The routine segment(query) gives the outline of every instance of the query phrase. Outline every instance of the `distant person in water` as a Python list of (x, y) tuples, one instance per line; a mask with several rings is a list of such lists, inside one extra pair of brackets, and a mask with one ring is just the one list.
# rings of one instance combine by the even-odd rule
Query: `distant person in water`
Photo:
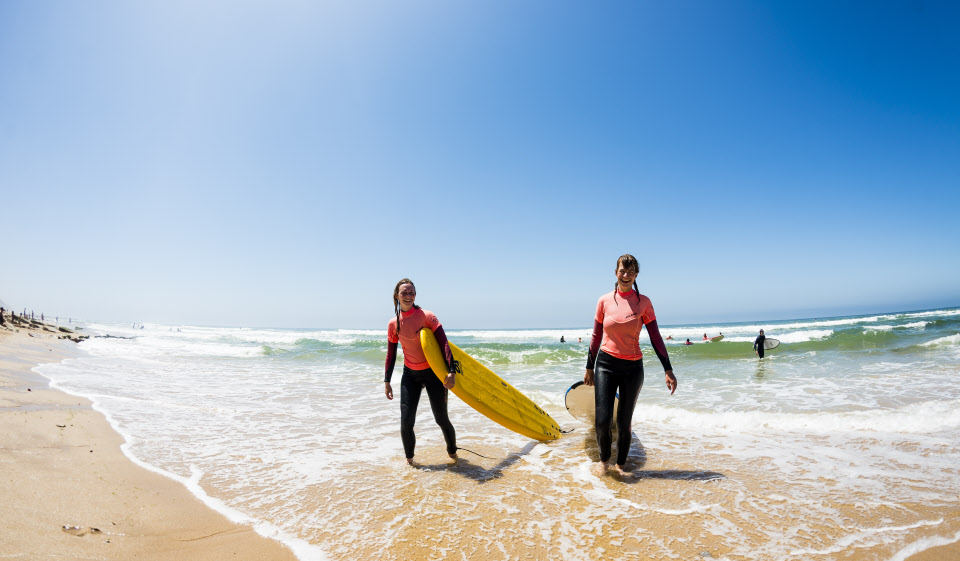
[(564, 336), (561, 336), (560, 341), (561, 343), (565, 343), (565, 340)]
[[(407, 463), (412, 465), (416, 440), (414, 430), (417, 410), (422, 391), (426, 389), (434, 417), (444, 436), (447, 452), (451, 459), (457, 460), (457, 450), (455, 430), (449, 418), (447, 408), (447, 390), (455, 387), (456, 373), (451, 350), (440, 322), (434, 314), (415, 304), (416, 290), (412, 281), (405, 278), (396, 283), (393, 298), (396, 317), (388, 323), (388, 348), (385, 363), (385, 394), (388, 400), (394, 399), (391, 381), (397, 353), (397, 343), (401, 345), (404, 356), (404, 364), (401, 382), (401, 436)], [(443, 384), (431, 369), (421, 347), (419, 332), (423, 327), (432, 330), (442, 350), (447, 370)]]
[(690, 345), (694, 344), (689, 340), (691, 339), (687, 338), (685, 344), (686, 345)]
[(764, 346), (765, 340), (764, 329), (760, 329), (759, 335), (756, 339), (754, 343), (754, 350), (761, 360), (764, 356)]
[(615, 399), (619, 393), (619, 406), (616, 418), (618, 433), (616, 467), (618, 473), (623, 474), (632, 438), (630, 429), (635, 405), (644, 380), (641, 349), (639, 343), (640, 331), (646, 326), (650, 340), (665, 372), (666, 385), (672, 395), (676, 389), (677, 384), (650, 299), (639, 293), (635, 280), (639, 271), (639, 264), (634, 256), (626, 254), (619, 257), (615, 270), (616, 280), (614, 291), (600, 297), (596, 308), (594, 328), (589, 350), (584, 379), (584, 385), (595, 386), (596, 432), (600, 459), (594, 470), (595, 474), (602, 475), (608, 471), (611, 454), (611, 429)]
[(704, 341), (708, 340), (708, 337), (706, 333), (703, 334), (703, 339)]

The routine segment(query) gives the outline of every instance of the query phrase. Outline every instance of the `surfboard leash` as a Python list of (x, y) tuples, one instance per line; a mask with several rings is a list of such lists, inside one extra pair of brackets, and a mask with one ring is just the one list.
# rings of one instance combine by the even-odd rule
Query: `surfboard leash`
[(457, 447), (457, 450), (462, 450), (486, 459), (496, 459), (494, 458), (488, 457), (475, 452), (471, 450), (460, 447)]

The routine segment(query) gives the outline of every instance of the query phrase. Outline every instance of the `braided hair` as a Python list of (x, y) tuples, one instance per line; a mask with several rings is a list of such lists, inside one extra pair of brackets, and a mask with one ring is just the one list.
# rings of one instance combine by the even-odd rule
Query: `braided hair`
[[(400, 331), (400, 316), (399, 291), (400, 287), (405, 284), (410, 284), (415, 287), (414, 282), (407, 278), (403, 278), (397, 283), (393, 292), (393, 299), (396, 317), (397, 319), (396, 333), (399, 338)], [(420, 309), (420, 306), (413, 304), (413, 308)]]
[[(637, 259), (631, 254), (624, 254), (619, 257), (617, 263), (615, 270), (615, 275), (621, 266), (626, 269), (631, 269), (639, 273), (639, 264)], [(619, 281), (615, 281), (614, 297), (614, 301), (616, 301), (616, 297), (619, 287)], [(639, 296), (639, 292), (637, 283), (635, 278), (633, 285), (634, 289)]]

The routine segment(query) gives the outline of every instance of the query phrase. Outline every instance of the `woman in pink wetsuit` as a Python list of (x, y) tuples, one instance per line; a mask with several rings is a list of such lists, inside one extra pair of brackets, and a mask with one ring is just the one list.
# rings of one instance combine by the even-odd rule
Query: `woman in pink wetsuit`
[(584, 385), (595, 386), (596, 430), (600, 460), (594, 470), (598, 476), (607, 472), (611, 453), (611, 429), (614, 401), (619, 392), (619, 404), (616, 421), (618, 432), (616, 470), (623, 475), (631, 441), (630, 427), (636, 401), (643, 383), (642, 353), (639, 344), (640, 330), (646, 326), (653, 347), (664, 369), (666, 384), (672, 395), (677, 385), (650, 299), (639, 293), (635, 280), (639, 270), (638, 262), (632, 255), (624, 254), (618, 260), (616, 270), (617, 281), (613, 292), (603, 295), (598, 302), (593, 333), (585, 372)]
[[(413, 282), (406, 278), (399, 281), (395, 287), (393, 297), (396, 317), (388, 323), (388, 349), (385, 364), (385, 394), (388, 399), (393, 400), (391, 380), (396, 359), (397, 345), (401, 344), (404, 355), (404, 364), (401, 382), (401, 436), (407, 463), (412, 465), (416, 440), (413, 427), (422, 390), (426, 389), (434, 417), (444, 436), (449, 457), (454, 460), (458, 459), (455, 431), (447, 413), (447, 390), (454, 387), (456, 373), (451, 351), (440, 322), (432, 312), (424, 310), (415, 304), (416, 290)], [(419, 331), (423, 328), (429, 328), (434, 334), (443, 352), (447, 373), (443, 384), (430, 367), (421, 347)]]

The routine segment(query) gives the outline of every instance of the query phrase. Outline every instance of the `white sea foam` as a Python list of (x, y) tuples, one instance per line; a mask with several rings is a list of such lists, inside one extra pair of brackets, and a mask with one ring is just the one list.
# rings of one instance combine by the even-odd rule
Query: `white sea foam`
[(944, 310), (934, 310), (904, 314), (901, 316), (905, 318), (916, 318), (939, 317), (952, 317), (960, 315), (960, 309), (948, 309)]
[(900, 534), (907, 530), (919, 528), (926, 526), (937, 526), (943, 523), (943, 519), (929, 521), (925, 520), (910, 525), (897, 527), (897, 526), (870, 528), (863, 529), (854, 534), (845, 537), (839, 540), (830, 547), (819, 549), (805, 548), (792, 551), (791, 554), (796, 555), (808, 556), (813, 555), (830, 555), (844, 551), (851, 547), (861, 545), (863, 542), (874, 543), (873, 538), (879, 535), (890, 534)]
[(810, 434), (826, 434), (868, 432), (900, 434), (907, 433), (931, 433), (960, 427), (960, 400), (918, 403), (890, 410), (881, 410), (811, 413), (772, 413), (760, 411), (732, 411), (707, 413), (656, 406), (639, 407), (633, 416), (635, 421), (666, 424), (699, 430), (742, 433), (776, 431), (800, 432)]
[(892, 331), (895, 329), (918, 329), (926, 327), (931, 322), (924, 321), (916, 322), (899, 325), (893, 325), (881, 324), (863, 327), (864, 331)]
[(919, 539), (898, 551), (889, 561), (904, 561), (925, 550), (935, 547), (949, 545), (960, 541), (960, 531), (956, 531), (953, 535), (945, 536), (935, 536)]
[(932, 347), (940, 347), (949, 346), (960, 345), (960, 332), (959, 334), (939, 338), (931, 341), (920, 344), (923, 346)]

